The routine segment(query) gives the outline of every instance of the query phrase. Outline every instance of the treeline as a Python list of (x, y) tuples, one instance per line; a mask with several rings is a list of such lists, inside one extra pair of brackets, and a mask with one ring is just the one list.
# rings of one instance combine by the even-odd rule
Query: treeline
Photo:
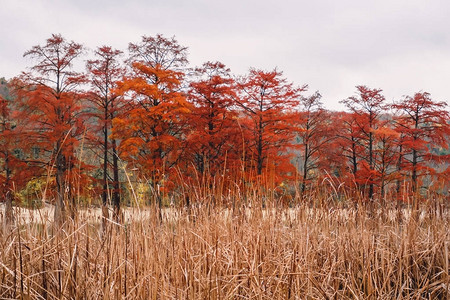
[[(448, 161), (449, 113), (444, 102), (434, 101), (429, 93), (423, 91), (388, 104), (381, 90), (357, 85), (355, 95), (343, 100), (349, 112), (330, 112), (323, 107), (320, 92), (308, 92), (306, 85), (297, 86), (289, 82), (277, 68), (271, 71), (252, 69), (244, 76), (236, 76), (221, 62), (207, 62), (195, 68), (188, 67), (187, 50), (173, 38), (144, 36), (138, 43), (130, 43), (127, 53), (104, 45), (89, 53), (90, 59), (86, 61), (87, 50), (81, 45), (58, 35), (53, 35), (44, 44), (33, 47), (23, 55), (32, 61), (31, 68), (2, 85), (0, 107), (0, 142), (2, 195), (8, 207), (20, 194), (39, 192), (39, 197), (56, 204), (55, 216), (58, 220), (68, 212), (74, 212), (80, 199), (100, 199), (104, 205), (112, 203), (117, 214), (127, 185), (138, 181), (149, 199), (162, 206), (168, 198), (190, 200), (186, 195), (186, 188), (201, 187), (209, 191), (220, 189), (221, 195), (213, 201), (226, 201), (227, 193), (237, 189), (242, 191), (256, 187), (287, 196), (290, 202), (301, 201), (310, 190), (322, 184), (336, 194), (369, 199), (403, 199), (411, 194), (444, 193), (448, 188)], [(73, 67), (84, 61), (86, 65), (85, 71), (78, 71)]]

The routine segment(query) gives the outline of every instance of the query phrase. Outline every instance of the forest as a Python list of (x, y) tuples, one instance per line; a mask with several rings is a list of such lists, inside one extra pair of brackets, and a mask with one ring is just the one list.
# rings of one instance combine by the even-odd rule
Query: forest
[[(357, 84), (353, 94), (341, 100), (346, 111), (332, 111), (325, 108), (320, 91), (310, 91), (306, 83), (294, 84), (279, 69), (265, 70), (251, 67), (246, 75), (236, 75), (222, 62), (209, 61), (195, 67), (189, 65), (187, 47), (180, 45), (174, 37), (145, 36), (122, 51), (105, 45), (91, 50), (58, 34), (24, 52), (30, 67), (15, 77), (0, 82), (0, 190), (5, 222), (0, 240), (0, 297), (16, 298), (57, 299), (67, 298), (218, 299), (224, 298), (295, 299), (302, 294), (313, 298), (380, 299), (443, 299), (449, 295), (448, 266), (449, 233), (448, 202), (450, 183), (450, 114), (445, 99), (435, 100), (426, 90), (402, 96), (392, 102), (386, 99), (381, 88)], [(20, 208), (32, 211), (46, 205), (54, 207), (50, 221), (20, 219)], [(87, 218), (79, 213), (101, 208), (101, 221)]]
[[(42, 45), (34, 46), (23, 55), (32, 62), (30, 68), (11, 80), (1, 82), (1, 170), (2, 199), (7, 203), (34, 203), (38, 198), (54, 203), (57, 208), (55, 215), (75, 209), (77, 203), (113, 205), (117, 213), (121, 203), (129, 203), (129, 183), (133, 183), (140, 192), (143, 203), (156, 203), (161, 207), (171, 202), (184, 205), (189, 201), (186, 188), (220, 188), (220, 197), (213, 197), (211, 201), (228, 202), (235, 188), (242, 190), (260, 187), (268, 193), (277, 195), (277, 200), (289, 205), (297, 204), (316, 187), (331, 191), (331, 181), (337, 199), (392, 200), (404, 201), (412, 194), (431, 195), (448, 193), (449, 161), (449, 115), (446, 102), (435, 101), (429, 93), (421, 91), (388, 104), (381, 89), (364, 86), (356, 86), (354, 95), (342, 100), (347, 109), (344, 113), (324, 109), (319, 91), (309, 91), (306, 84), (298, 86), (288, 81), (278, 69), (262, 70), (252, 67), (245, 76), (236, 76), (221, 62), (208, 62), (194, 68), (188, 66), (187, 47), (179, 45), (175, 38), (143, 36), (140, 42), (130, 43), (127, 54), (105, 45), (88, 53), (82, 45), (55, 34)], [(73, 67), (84, 65), (84, 71), (78, 71)]]

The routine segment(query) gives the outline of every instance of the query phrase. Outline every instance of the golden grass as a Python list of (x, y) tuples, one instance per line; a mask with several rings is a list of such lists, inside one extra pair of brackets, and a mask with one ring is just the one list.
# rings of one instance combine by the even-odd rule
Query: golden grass
[(368, 214), (365, 208), (356, 209), (330, 208), (263, 208), (254, 207), (235, 210), (208, 207), (184, 208), (166, 210), (161, 221), (157, 209), (148, 208), (146, 214), (128, 215), (124, 224), (110, 223), (104, 231), (100, 224), (80, 214), (76, 221), (70, 221), (60, 230), (55, 230), (50, 222), (24, 222), (9, 229), (3, 228), (0, 239), (0, 298), (47, 299), (312, 299), (448, 299), (450, 295), (449, 266), (450, 225), (448, 212), (423, 211), (420, 217), (409, 217), (408, 211), (388, 213), (384, 211)]

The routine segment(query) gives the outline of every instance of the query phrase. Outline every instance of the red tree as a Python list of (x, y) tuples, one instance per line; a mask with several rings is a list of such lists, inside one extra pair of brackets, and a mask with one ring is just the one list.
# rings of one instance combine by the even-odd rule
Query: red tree
[(364, 144), (365, 152), (362, 157), (363, 159), (361, 169), (360, 167), (359, 181), (365, 185), (369, 185), (368, 197), (372, 200), (374, 193), (375, 161), (374, 145), (375, 141), (374, 130), (376, 130), (378, 125), (380, 113), (383, 111), (385, 98), (381, 93), (382, 89), (371, 89), (365, 86), (357, 86), (357, 96), (350, 97), (342, 101), (354, 114), (355, 119), (354, 119), (361, 133)]
[(298, 106), (301, 92), (306, 90), (306, 86), (297, 88), (282, 77), (282, 73), (275, 70), (268, 72), (260, 70), (251, 69), (247, 77), (243, 78), (239, 84), (241, 91), (239, 98), (236, 102), (243, 110), (243, 113), (250, 119), (244, 124), (249, 136), (249, 147), (246, 155), (251, 167), (255, 169), (258, 176), (262, 174), (265, 169), (271, 170), (274, 174), (280, 175), (295, 172), (292, 165), (289, 160), (290, 156), (286, 152), (287, 148), (291, 146), (295, 135), (294, 125), (295, 119), (293, 112)]
[[(120, 110), (122, 107), (120, 95), (116, 92), (117, 86), (117, 82), (123, 78), (124, 70), (119, 60), (122, 52), (111, 48), (111, 47), (104, 46), (99, 48), (95, 52), (96, 60), (88, 60), (87, 67), (91, 91), (88, 98), (93, 105), (94, 111), (93, 116), (98, 120), (96, 124), (102, 134), (101, 136), (96, 135), (95, 144), (103, 149), (103, 188), (102, 193), (103, 213), (105, 218), (109, 217), (108, 209), (106, 209), (110, 178), (109, 171), (112, 165), (112, 200), (114, 207), (114, 215), (119, 217), (120, 206), (119, 173), (117, 145), (117, 141), (109, 136), (112, 130), (112, 120), (119, 115)], [(112, 163), (110, 163), (109, 154), (111, 150)]]
[(300, 101), (301, 111), (298, 115), (297, 125), (298, 133), (297, 137), (301, 147), (300, 165), (301, 175), (301, 195), (304, 194), (307, 184), (314, 176), (312, 173), (320, 167), (326, 168), (324, 162), (326, 145), (335, 138), (330, 117), (330, 113), (323, 108), (320, 100), (322, 96), (318, 92), (308, 97), (302, 97)]
[(410, 173), (413, 192), (417, 192), (419, 178), (434, 171), (430, 166), (430, 162), (449, 161), (449, 156), (445, 155), (441, 156), (434, 153), (435, 147), (440, 147), (448, 149), (448, 137), (450, 132), (449, 117), (449, 113), (446, 109), (447, 104), (444, 102), (437, 102), (431, 99), (430, 93), (420, 92), (411, 97), (407, 96), (401, 101), (392, 106), (396, 109), (399, 115), (397, 119), (397, 130), (402, 136), (402, 162), (401, 166)]
[(30, 171), (33, 170), (27, 166), (22, 153), (22, 157), (18, 157), (17, 150), (19, 150), (24, 143), (21, 124), (14, 118), (12, 110), (12, 100), (5, 98), (0, 94), (0, 156), (2, 163), (1, 167), (0, 180), (1, 189), (0, 192), (5, 202), (5, 220), (6, 224), (11, 224), (14, 219), (12, 205), (12, 203), (15, 197), (15, 192), (21, 189), (31, 177)]
[(191, 162), (202, 175), (207, 171), (210, 176), (214, 176), (216, 172), (224, 167), (226, 160), (228, 169), (234, 161), (239, 158), (238, 152), (241, 150), (238, 145), (239, 131), (236, 120), (237, 116), (236, 112), (232, 110), (235, 96), (235, 90), (234, 81), (231, 77), (230, 72), (221, 62), (208, 62), (199, 67), (194, 70), (195, 80), (190, 83), (188, 98), (193, 105), (192, 111), (189, 118), (190, 132), (187, 139), (185, 148)]
[(386, 189), (389, 183), (398, 178), (398, 173), (395, 166), (398, 161), (399, 151), (399, 140), (400, 134), (393, 128), (391, 120), (386, 120), (377, 128), (373, 132), (376, 142), (374, 150), (376, 162), (375, 167), (377, 177), (375, 181), (379, 182), (381, 199), (385, 199)]
[(337, 124), (341, 124), (338, 129), (339, 131), (337, 135), (338, 139), (338, 144), (342, 155), (345, 159), (347, 161), (345, 169), (349, 171), (352, 176), (352, 181), (355, 181), (355, 176), (358, 171), (358, 163), (360, 158), (360, 154), (362, 150), (361, 142), (362, 138), (357, 121), (356, 120), (356, 115), (353, 113), (348, 113), (344, 112), (339, 114), (338, 120), (339, 120)]
[(21, 106), (22, 118), (26, 119), (28, 126), (29, 139), (33, 140), (36, 146), (47, 153), (43, 158), (50, 169), (49, 174), (54, 174), (56, 178), (56, 196), (55, 221), (63, 220), (65, 208), (65, 201), (70, 201), (74, 210), (74, 201), (75, 179), (80, 177), (73, 177), (74, 173), (83, 168), (74, 153), (79, 140), (84, 132), (84, 126), (79, 114), (81, 109), (80, 95), (77, 91), (79, 84), (84, 80), (82, 76), (74, 71), (72, 67), (73, 62), (83, 53), (83, 46), (74, 42), (69, 42), (60, 35), (52, 35), (45, 44), (33, 47), (23, 55), (35, 59), (36, 63), (31, 68), (29, 72), (25, 73), (14, 81), (16, 95)]
[(189, 106), (181, 89), (181, 84), (185, 74), (176, 70), (187, 64), (186, 53), (186, 48), (179, 46), (175, 39), (167, 39), (159, 35), (155, 37), (143, 37), (141, 44), (130, 44), (129, 48), (130, 54), (129, 60), (131, 72), (119, 85), (118, 90), (129, 99), (127, 113), (113, 120), (113, 137), (121, 140), (120, 147), (120, 152), (123, 157), (139, 169), (140, 175), (148, 181), (155, 197), (161, 206), (161, 196), (158, 192), (158, 188), (163, 183), (168, 171), (174, 166), (179, 159), (182, 145), (182, 139), (185, 135), (186, 125), (185, 115), (189, 112)]

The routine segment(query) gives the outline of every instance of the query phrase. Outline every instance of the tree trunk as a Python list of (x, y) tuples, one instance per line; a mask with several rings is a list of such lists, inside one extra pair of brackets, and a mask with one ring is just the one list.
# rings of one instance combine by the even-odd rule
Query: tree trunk
[(108, 111), (106, 108), (105, 113), (105, 124), (103, 129), (104, 137), (104, 147), (103, 168), (103, 180), (102, 201), (102, 206), (103, 224), (105, 228), (106, 222), (106, 221), (109, 217), (109, 213), (107, 205), (108, 191), (108, 132), (107, 123), (106, 121), (108, 117)]
[(10, 182), (11, 171), (9, 168), (9, 153), (7, 152), (5, 156), (5, 165), (6, 175), (4, 187), (5, 205), (5, 222), (6, 226), (8, 226), (14, 223), (14, 216), (12, 203), (13, 199), (11, 191)]
[(412, 178), (412, 189), (413, 193), (416, 193), (417, 189), (417, 152), (414, 148), (412, 154), (412, 175), (411, 180)]
[[(369, 164), (371, 172), (373, 169), (374, 171), (373, 154), (373, 133), (371, 132), (369, 132)], [(374, 189), (373, 179), (371, 177), (370, 179), (369, 189), (369, 193), (368, 195), (370, 200), (372, 200), (373, 199)], [(372, 125), (371, 124), (370, 129), (372, 129)]]
[(261, 175), (262, 174), (263, 164), (263, 151), (262, 138), (263, 132), (262, 123), (262, 119), (260, 119), (259, 124), (258, 132), (257, 151), (257, 175)]
[[(56, 173), (56, 183), (57, 189), (55, 206), (54, 215), (54, 222), (58, 225), (62, 225), (65, 220), (65, 191), (66, 185), (65, 178), (65, 174), (66, 161), (64, 156), (62, 147), (64, 136), (57, 140), (55, 149), (56, 155), (55, 163)], [(56, 89), (56, 97), (59, 106), (60, 98), (60, 73), (59, 68), (57, 72)], [(56, 114), (61, 123), (64, 124), (64, 117), (61, 112), (61, 108), (57, 105)]]
[[(417, 171), (418, 157), (418, 153), (416, 149), (413, 149), (412, 154), (412, 181), (412, 189), (414, 194), (416, 193), (417, 189)], [(415, 113), (415, 122), (414, 129), (417, 131), (419, 128), (419, 112), (418, 109)], [(415, 145), (418, 138), (416, 134), (414, 134), (413, 141), (415, 142), (413, 142)]]
[[(351, 155), (352, 171), (353, 179), (355, 182), (356, 185), (356, 174), (358, 170), (358, 165), (356, 149), (356, 141), (354, 137), (352, 135), (352, 151)], [(358, 183), (357, 185), (359, 190), (361, 190), (361, 184)]]
[[(397, 172), (399, 176), (400, 174), (400, 173), (402, 165), (402, 146), (400, 143), (399, 150), (399, 157), (397, 163)], [(396, 190), (397, 198), (400, 193), (401, 184), (401, 180), (399, 179), (397, 179), (396, 184)]]
[(304, 159), (303, 168), (303, 174), (301, 190), (301, 197), (303, 197), (306, 187), (306, 182), (308, 174), (308, 164), (310, 155), (309, 151), (310, 151), (309, 145), (310, 133), (310, 113), (308, 109), (308, 116), (306, 120), (306, 134), (303, 138), (303, 143), (305, 147)]
[(116, 144), (116, 140), (112, 139), (113, 171), (113, 195), (112, 199), (113, 201), (114, 211), (113, 209), (114, 218), (116, 221), (120, 221), (120, 196), (119, 177), (118, 156)]
[(57, 144), (56, 168), (56, 180), (57, 190), (54, 215), (54, 220), (57, 224), (61, 225), (64, 221), (65, 217), (65, 192), (66, 184), (64, 176), (65, 170), (65, 157), (61, 152), (60, 141), (58, 141)]
[(305, 145), (305, 150), (303, 168), (303, 172), (301, 190), (301, 196), (302, 198), (306, 189), (306, 184), (308, 169), (308, 165), (309, 151), (308, 144)]

